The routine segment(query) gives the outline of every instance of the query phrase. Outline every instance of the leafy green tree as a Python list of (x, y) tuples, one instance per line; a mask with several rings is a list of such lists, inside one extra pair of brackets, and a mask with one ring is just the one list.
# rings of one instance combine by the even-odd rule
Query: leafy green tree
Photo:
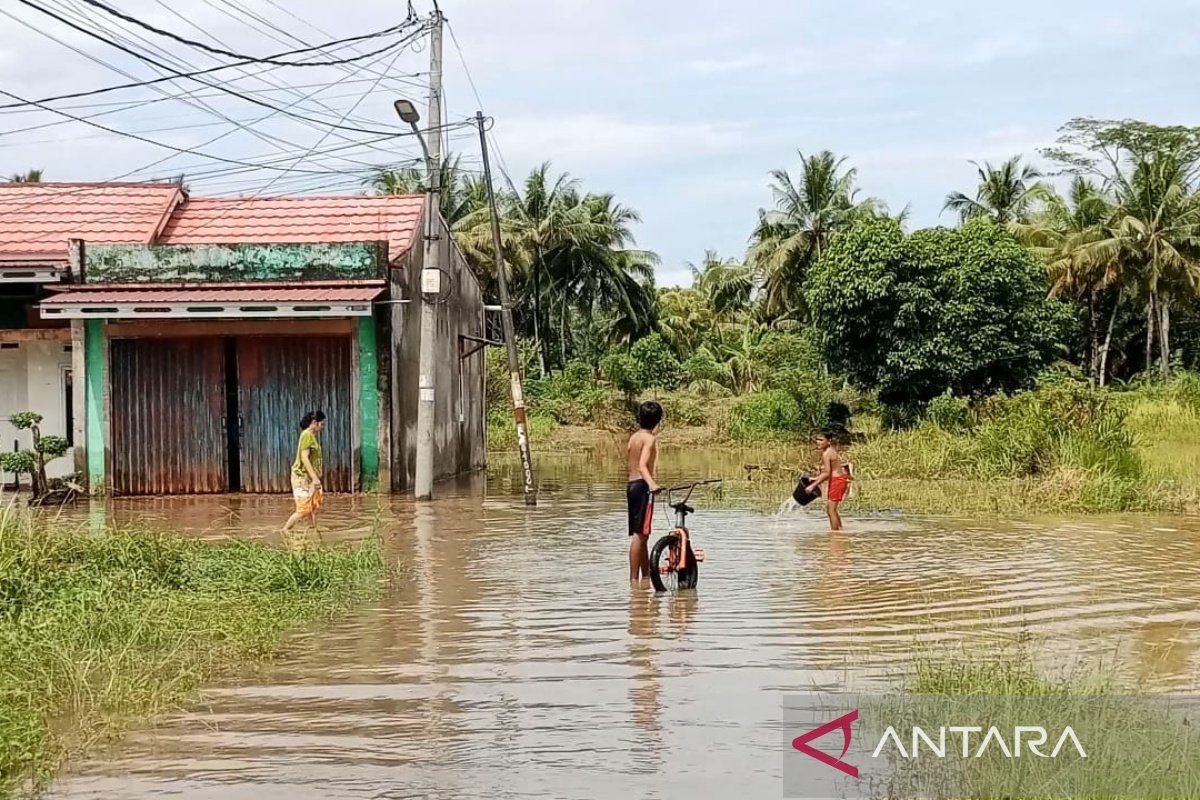
[(859, 199), (855, 184), (857, 176), (855, 168), (845, 168), (845, 160), (827, 150), (811, 156), (800, 155), (801, 169), (796, 180), (784, 168), (771, 171), (775, 209), (760, 210), (758, 224), (752, 236), (748, 261), (763, 286), (763, 301), (766, 312), (772, 319), (790, 316), (805, 318), (803, 287), (806, 273), (828, 247), (835, 233), (858, 219), (879, 213), (882, 204), (873, 198)]
[(636, 341), (630, 349), (630, 355), (637, 364), (638, 384), (644, 388), (654, 388), (673, 389), (679, 386), (682, 376), (681, 366), (673, 351), (660, 334), (653, 334)]
[(679, 355), (686, 358), (703, 346), (710, 338), (717, 324), (717, 316), (705, 296), (695, 289), (670, 289), (659, 292), (657, 307), (657, 330)]
[(549, 253), (546, 262), (550, 283), (546, 306), (557, 312), (558, 328), (556, 333), (560, 348), (560, 363), (567, 362), (573, 316), (580, 313), (590, 319), (601, 319), (610, 331), (609, 343), (626, 342), (653, 332), (656, 315), (653, 268), (658, 262), (656, 254), (634, 248), (632, 226), (641, 221), (637, 212), (616, 202), (612, 194), (588, 194), (581, 199), (579, 207), (592, 225), (588, 236), (561, 245)]
[[(486, 188), (480, 179), (473, 178), (460, 167), (461, 155), (451, 154), (443, 158), (440, 168), (439, 182), (440, 186), (440, 205), (443, 216), (452, 228), (463, 219), (486, 204)], [(392, 195), (418, 194), (426, 192), (428, 175), (425, 169), (409, 168), (392, 169), (380, 168), (366, 182), (377, 194)]]
[(642, 371), (638, 362), (627, 351), (615, 350), (606, 354), (600, 361), (599, 370), (601, 377), (615, 388), (620, 391), (629, 399), (642, 391), (643, 387), (641, 382)]
[(1001, 228), (984, 219), (971, 220), (960, 229), (929, 229), (906, 236), (895, 221), (885, 219), (862, 222), (835, 239), (809, 277), (808, 295), (823, 353), (829, 365), (864, 390), (878, 388), (881, 403), (912, 412), (943, 393), (976, 397), (1025, 387), (1058, 354), (1066, 310), (1061, 303), (1046, 296), (1044, 273), (1031, 253)]
[(1031, 165), (1022, 164), (1019, 156), (1014, 156), (996, 167), (988, 163), (970, 162), (976, 167), (979, 179), (974, 199), (958, 191), (948, 194), (943, 209), (956, 213), (962, 223), (977, 217), (986, 217), (999, 224), (1019, 223), (1027, 220), (1037, 201), (1046, 196), (1047, 188), (1040, 180), (1042, 174)]

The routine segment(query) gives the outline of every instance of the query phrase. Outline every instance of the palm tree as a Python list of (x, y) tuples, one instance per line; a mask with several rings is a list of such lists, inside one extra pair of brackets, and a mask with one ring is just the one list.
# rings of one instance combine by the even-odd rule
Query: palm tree
[(693, 277), (693, 286), (707, 302), (717, 316), (726, 317), (745, 310), (750, 306), (754, 288), (753, 273), (746, 265), (733, 260), (722, 260), (714, 250), (706, 250), (700, 266), (692, 264), (688, 265)]
[(804, 313), (803, 286), (805, 273), (821, 256), (835, 232), (856, 219), (877, 213), (882, 204), (872, 198), (857, 200), (856, 175), (854, 168), (844, 169), (845, 160), (826, 150), (811, 156), (799, 153), (801, 165), (797, 181), (784, 169), (771, 171), (775, 209), (760, 210), (758, 225), (752, 236), (748, 260), (763, 288), (763, 299), (768, 314), (775, 318)]
[[(1074, 297), (1088, 302), (1089, 373), (1096, 384), (1103, 386), (1107, 379), (1107, 362), (1115, 324), (1120, 309), (1123, 284), (1129, 277), (1122, 269), (1121, 260), (1107, 259), (1094, 250), (1095, 244), (1108, 238), (1115, 209), (1114, 201), (1092, 181), (1082, 176), (1075, 176), (1066, 198), (1047, 190), (1043, 209), (1031, 221), (1012, 225), (1016, 235), (1046, 262), (1053, 295)], [(1102, 343), (1097, 321), (1098, 305), (1106, 294), (1111, 295), (1112, 309)]]
[[(549, 365), (549, 312), (557, 310), (560, 320), (559, 340), (569, 335), (568, 318), (571, 306), (590, 313), (607, 315), (615, 338), (635, 337), (652, 329), (654, 317), (652, 276), (657, 257), (651, 253), (633, 248), (632, 225), (641, 220), (635, 211), (614, 202), (612, 195), (580, 194), (578, 181), (565, 174), (553, 177), (548, 161), (531, 171), (520, 191), (506, 195), (503, 225), (514, 252), (514, 260), (523, 273), (519, 276), (525, 298), (532, 306), (532, 332), (539, 351), (539, 364), (544, 375)], [(557, 302), (557, 308), (546, 307)]]
[(1098, 262), (1118, 262), (1136, 277), (1138, 293), (1145, 304), (1147, 318), (1146, 367), (1150, 368), (1155, 338), (1159, 346), (1159, 366), (1162, 377), (1168, 377), (1170, 370), (1170, 307), (1177, 302), (1194, 302), (1200, 283), (1200, 200), (1193, 190), (1191, 166), (1172, 153), (1159, 151), (1136, 157), (1130, 172), (1119, 172), (1114, 179), (1118, 205), (1113, 220), (1104, 237), (1086, 246), (1089, 257)]
[(41, 183), (43, 175), (43, 170), (39, 169), (31, 169), (24, 173), (17, 173), (10, 176), (9, 181), (16, 183)]
[(1020, 156), (1014, 156), (995, 168), (988, 161), (982, 164), (972, 161), (978, 172), (979, 182), (974, 199), (960, 192), (951, 192), (946, 198), (943, 211), (953, 211), (962, 223), (976, 217), (988, 217), (998, 224), (1020, 223), (1027, 221), (1037, 200), (1045, 197), (1047, 191), (1045, 185), (1040, 182), (1041, 174), (1033, 165), (1022, 165)]
[[(486, 188), (479, 179), (474, 179), (464, 173), (460, 166), (461, 156), (452, 153), (443, 159), (439, 170), (440, 204), (443, 216), (451, 226), (486, 202)], [(428, 187), (426, 170), (408, 167), (396, 169), (380, 167), (365, 183), (378, 194), (395, 195), (425, 193)]]
[(707, 298), (696, 288), (688, 289), (671, 289), (660, 292), (658, 300), (658, 330), (666, 341), (684, 360), (701, 347), (715, 330), (717, 325), (716, 315)]
[(610, 193), (582, 196), (576, 208), (593, 226), (586, 236), (563, 243), (548, 253), (546, 260), (550, 303), (557, 299), (560, 324), (559, 335), (561, 362), (566, 363), (572, 308), (591, 318), (603, 317), (612, 328), (610, 343), (640, 337), (653, 331), (655, 316), (653, 270), (659, 259), (654, 253), (634, 248), (633, 225), (641, 221), (637, 212), (616, 202)]

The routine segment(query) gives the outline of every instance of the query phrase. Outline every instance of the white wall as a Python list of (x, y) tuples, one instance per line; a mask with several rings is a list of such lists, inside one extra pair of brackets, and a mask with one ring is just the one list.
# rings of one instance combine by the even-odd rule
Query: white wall
[[(66, 351), (67, 344), (60, 341), (32, 341), (18, 343), (18, 347), (0, 349), (0, 449), (12, 451), (15, 440), (23, 450), (32, 446), (29, 432), (16, 430), (9, 422), (10, 415), (22, 411), (35, 411), (44, 417), (40, 427), (44, 435), (67, 436), (65, 373), (71, 366), (71, 353)], [(54, 460), (47, 468), (48, 477), (61, 477), (72, 473), (73, 465), (71, 457)], [(12, 474), (5, 474), (1, 477), (6, 483), (12, 480)]]

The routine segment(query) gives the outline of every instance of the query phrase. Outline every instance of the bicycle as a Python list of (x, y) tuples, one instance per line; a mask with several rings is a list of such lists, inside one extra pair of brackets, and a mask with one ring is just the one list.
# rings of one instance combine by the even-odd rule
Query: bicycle
[[(700, 486), (721, 483), (721, 479), (711, 479), (673, 487), (666, 489), (668, 506), (675, 511), (675, 524), (673, 529), (656, 541), (650, 553), (650, 579), (657, 593), (695, 588), (698, 581), (698, 563), (704, 560), (703, 549), (698, 552), (692, 549), (690, 533), (686, 526), (687, 516), (696, 510), (687, 503), (695, 489)], [(672, 494), (687, 489), (687, 494), (679, 502), (672, 502)]]

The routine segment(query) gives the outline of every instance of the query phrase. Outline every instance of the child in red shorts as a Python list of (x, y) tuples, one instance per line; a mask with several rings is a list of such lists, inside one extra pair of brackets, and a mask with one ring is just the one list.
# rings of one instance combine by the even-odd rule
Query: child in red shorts
[(807, 488), (813, 494), (824, 483), (828, 483), (826, 494), (828, 516), (831, 530), (836, 531), (843, 529), (839, 509), (840, 503), (846, 498), (851, 478), (849, 464), (843, 460), (834, 441), (833, 434), (828, 431), (823, 431), (815, 437), (815, 442), (821, 451), (821, 471)]

